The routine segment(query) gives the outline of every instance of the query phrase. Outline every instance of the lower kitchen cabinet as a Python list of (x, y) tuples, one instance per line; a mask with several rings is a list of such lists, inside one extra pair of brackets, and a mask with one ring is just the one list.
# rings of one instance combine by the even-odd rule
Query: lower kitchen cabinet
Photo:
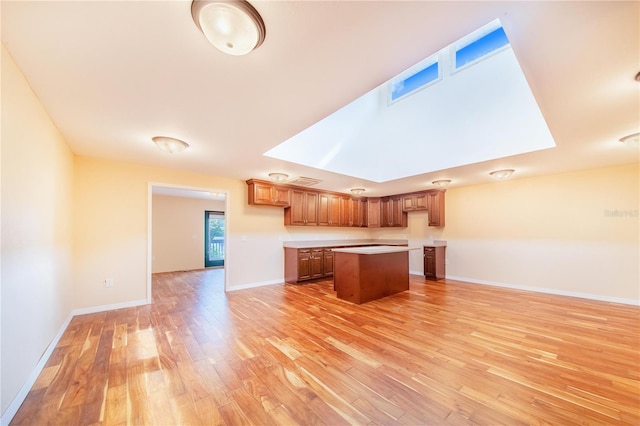
[(289, 283), (293, 283), (325, 277), (333, 275), (333, 253), (330, 249), (324, 248), (305, 248), (301, 249), (291, 248), (285, 248), (285, 281)]
[(424, 265), (424, 273), (425, 279), (434, 280), (444, 279), (446, 274), (445, 266), (446, 250), (446, 246), (440, 245), (429, 246), (425, 245), (423, 249)]

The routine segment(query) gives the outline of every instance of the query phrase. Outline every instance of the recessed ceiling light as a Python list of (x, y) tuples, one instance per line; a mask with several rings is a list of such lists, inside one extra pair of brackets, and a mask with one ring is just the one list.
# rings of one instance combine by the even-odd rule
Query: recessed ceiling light
[(447, 187), (451, 182), (452, 181), (447, 179), (444, 179), (440, 180), (436, 180), (431, 183), (439, 187)]
[(359, 195), (365, 192), (365, 189), (363, 188), (354, 188), (350, 190), (352, 194), (357, 195)]
[(166, 152), (171, 153), (175, 153), (180, 152), (184, 150), (190, 146), (187, 143), (181, 140), (175, 138), (162, 136), (157, 136), (152, 138), (152, 140), (156, 145), (157, 147)]
[(508, 178), (513, 174), (515, 170), (513, 169), (504, 169), (500, 170), (497, 170), (489, 173), (491, 176), (497, 179), (503, 180)]
[(266, 33), (264, 23), (260, 15), (253, 6), (244, 0), (193, 0), (191, 9), (193, 20), (211, 44), (223, 52), (232, 55), (243, 55), (247, 54), (262, 44)]
[(288, 177), (288, 175), (284, 173), (269, 173), (269, 176), (272, 181), (277, 183), (281, 183), (285, 181)]
[(626, 146), (631, 147), (636, 147), (640, 146), (640, 133), (635, 133), (626, 136), (620, 139), (620, 142), (624, 143)]

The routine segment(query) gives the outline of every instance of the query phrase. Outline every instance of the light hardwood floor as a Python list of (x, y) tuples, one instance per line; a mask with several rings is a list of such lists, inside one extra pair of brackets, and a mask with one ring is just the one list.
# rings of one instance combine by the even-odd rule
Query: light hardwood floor
[(220, 269), (160, 274), (153, 276), (153, 305), (74, 317), (12, 424), (117, 425), (133, 424), (162, 425), (205, 424), (209, 425), (380, 424), (440, 425), (457, 424), (511, 425), (522, 424), (640, 424), (640, 309), (635, 307), (455, 282), (427, 282), (420, 276), (411, 276), (410, 291), (358, 306), (336, 299), (330, 280), (303, 285), (275, 285), (224, 294)]

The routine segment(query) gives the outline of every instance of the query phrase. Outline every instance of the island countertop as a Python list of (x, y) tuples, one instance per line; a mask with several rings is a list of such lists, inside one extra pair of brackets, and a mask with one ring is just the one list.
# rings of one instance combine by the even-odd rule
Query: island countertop
[(408, 240), (396, 239), (345, 239), (341, 240), (326, 240), (304, 241), (287, 241), (283, 242), (283, 248), (293, 248), (297, 249), (302, 248), (342, 247), (365, 246), (378, 246), (382, 245), (387, 246), (404, 246), (408, 245)]
[(402, 252), (407, 252), (411, 250), (419, 250), (419, 248), (411, 248), (404, 246), (366, 246), (364, 247), (338, 248), (332, 250), (335, 252), (348, 253), (357, 254), (368, 255), (389, 253)]

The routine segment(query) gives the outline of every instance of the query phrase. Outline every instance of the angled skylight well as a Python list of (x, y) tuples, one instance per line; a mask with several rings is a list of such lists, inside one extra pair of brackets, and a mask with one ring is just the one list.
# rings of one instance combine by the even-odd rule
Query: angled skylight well
[(514, 54), (506, 33), (498, 19), (428, 57), (324, 119), (268, 151), (264, 155), (320, 169), (375, 182), (382, 182), (554, 147), (555, 143)]

